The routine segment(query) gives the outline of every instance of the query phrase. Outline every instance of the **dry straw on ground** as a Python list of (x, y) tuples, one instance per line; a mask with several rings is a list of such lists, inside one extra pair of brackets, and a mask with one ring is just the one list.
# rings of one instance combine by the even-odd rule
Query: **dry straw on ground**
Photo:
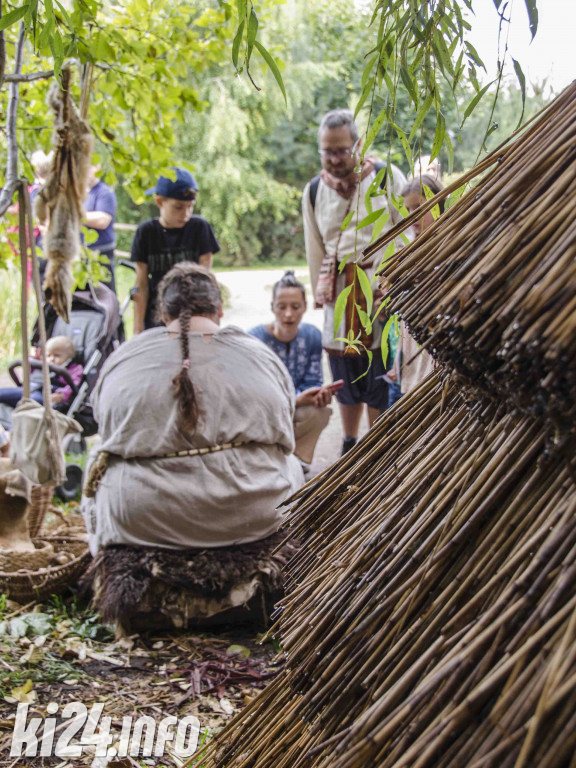
[[(288, 660), (284, 673), (225, 730), (208, 752), (205, 768), (463, 768), (574, 768), (576, 748), (576, 479), (573, 462), (574, 351), (568, 340), (576, 319), (574, 253), (576, 232), (569, 216), (556, 216), (557, 193), (574, 185), (575, 87), (570, 88), (512, 147), (500, 150), (498, 168), (388, 268), (393, 308), (400, 307), (413, 331), (442, 363), (437, 373), (381, 418), (358, 447), (301, 492), (289, 517), (304, 546), (288, 568), (289, 588), (277, 625)], [(564, 439), (550, 443), (550, 427)]]

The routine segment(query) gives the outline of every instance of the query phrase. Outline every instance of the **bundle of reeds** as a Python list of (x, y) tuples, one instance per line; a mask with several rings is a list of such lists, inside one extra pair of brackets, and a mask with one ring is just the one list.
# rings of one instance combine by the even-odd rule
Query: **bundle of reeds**
[[(543, 417), (550, 432), (576, 434), (576, 346), (573, 342), (576, 326), (576, 221), (570, 206), (576, 198), (576, 81), (525, 132), (483, 161), (480, 170), (493, 169), (471, 190), (410, 245), (395, 255), (383, 270), (391, 299), (389, 311), (400, 313), (414, 336), (431, 354), (493, 398), (505, 398), (522, 412)], [(368, 248), (370, 258), (397, 232), (392, 231)], [(407, 224), (438, 202), (435, 197), (403, 224)]]
[(343, 462), (339, 475), (327, 474), (303, 495), (292, 516), (295, 533), (305, 537), (305, 545), (289, 569), (293, 587), (283, 604), (280, 627), (288, 662), (287, 672), (234, 722), (226, 733), (226, 746), (213, 750), (208, 764), (238, 768), (410, 766), (514, 765), (521, 752), (526, 757), (516, 765), (560, 766), (576, 745), (576, 594), (576, 487), (567, 461), (558, 455), (545, 456), (545, 439), (534, 420), (509, 416), (499, 406), (468, 405), (452, 386), (447, 390), (433, 377), (376, 424), (366, 444)]
[[(549, 212), (542, 236), (539, 199), (550, 205), (560, 178), (565, 189), (573, 189), (573, 120), (573, 87), (540, 120), (540, 156), (538, 132), (528, 131), (510, 148), (501, 151), (499, 166), (470, 197), (461, 200), (387, 269), (393, 309), (401, 308), (414, 333), (443, 364), (435, 374), (383, 416), (356, 449), (302, 490), (290, 512), (290, 524), (304, 545), (288, 568), (289, 587), (275, 629), (288, 656), (285, 671), (217, 739), (205, 757), (205, 768), (493, 768), (575, 768), (576, 743), (576, 472), (567, 441), (551, 452), (546, 427), (566, 417), (572, 430), (574, 353), (567, 341), (576, 291), (576, 273), (565, 253), (574, 253), (575, 227)], [(537, 365), (541, 373), (534, 391), (520, 379), (523, 373), (535, 382)], [(516, 244), (507, 250), (506, 231)], [(513, 225), (501, 210), (508, 205)], [(547, 219), (554, 221), (555, 242)]]

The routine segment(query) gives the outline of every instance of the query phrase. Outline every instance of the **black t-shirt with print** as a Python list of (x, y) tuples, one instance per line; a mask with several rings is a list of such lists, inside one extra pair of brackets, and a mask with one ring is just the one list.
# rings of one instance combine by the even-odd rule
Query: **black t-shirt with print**
[(195, 215), (191, 217), (184, 227), (167, 229), (161, 225), (158, 218), (152, 219), (142, 223), (137, 230), (132, 245), (131, 260), (148, 264), (149, 284), (149, 292), (144, 325), (145, 329), (157, 326), (153, 316), (159, 283), (166, 273), (177, 263), (184, 261), (198, 262), (200, 256), (206, 253), (218, 253), (220, 247), (210, 224), (203, 218)]

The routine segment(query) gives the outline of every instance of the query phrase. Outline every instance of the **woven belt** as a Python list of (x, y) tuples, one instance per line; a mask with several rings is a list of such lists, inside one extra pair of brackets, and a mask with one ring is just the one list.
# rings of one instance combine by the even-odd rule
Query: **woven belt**
[[(110, 458), (116, 455), (106, 451), (101, 451), (96, 459), (91, 466), (84, 488), (84, 495), (89, 498), (94, 498), (99, 485), (109, 465)], [(158, 456), (142, 457), (132, 457), (140, 460), (151, 459), (163, 459), (179, 457), (204, 455), (242, 446), (252, 444), (252, 441), (236, 441), (204, 447), (186, 450), (171, 453)]]
[(202, 448), (186, 450), (148, 458), (170, 458), (188, 456), (205, 455), (203, 454), (213, 453), (249, 444), (249, 441), (236, 441), (234, 442), (229, 442), (206, 447)]

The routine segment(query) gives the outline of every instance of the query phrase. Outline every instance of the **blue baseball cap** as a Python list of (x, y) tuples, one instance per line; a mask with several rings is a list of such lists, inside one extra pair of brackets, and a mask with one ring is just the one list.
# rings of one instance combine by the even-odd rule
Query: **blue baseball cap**
[(175, 173), (176, 179), (174, 180), (164, 176), (159, 177), (155, 187), (147, 190), (145, 194), (155, 194), (174, 199), (187, 201), (195, 198), (195, 193), (199, 188), (193, 175), (186, 170), (174, 167), (172, 169)]

